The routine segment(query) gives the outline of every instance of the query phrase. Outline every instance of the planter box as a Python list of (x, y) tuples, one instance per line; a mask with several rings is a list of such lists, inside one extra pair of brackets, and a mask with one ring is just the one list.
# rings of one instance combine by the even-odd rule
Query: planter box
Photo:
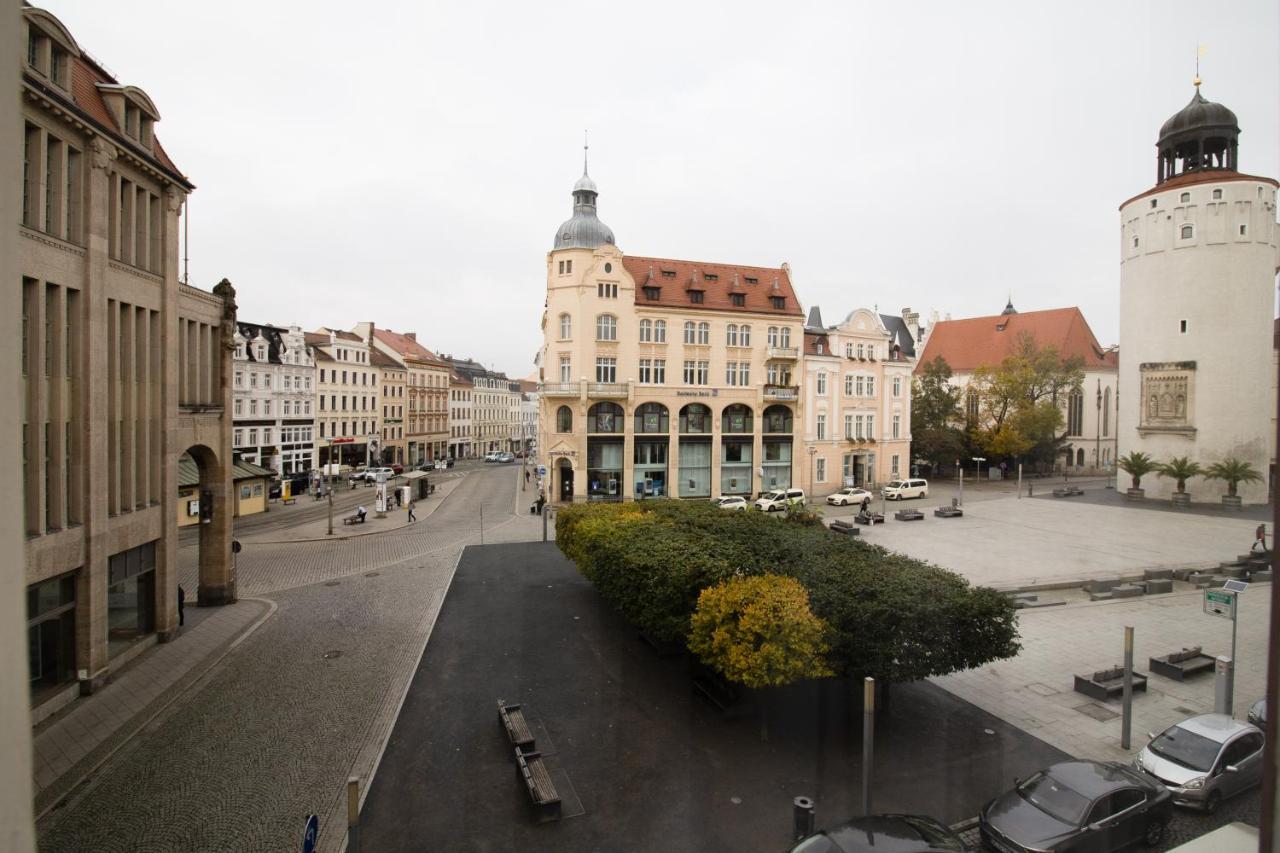
[(1226, 508), (1238, 510), (1242, 510), (1243, 506), (1242, 500), (1239, 496), (1223, 495), (1221, 499), (1222, 505)]
[(1130, 488), (1125, 491), (1126, 499), (1133, 500), (1141, 500), (1145, 498), (1145, 491), (1139, 487), (1138, 489)]
[(1171, 495), (1173, 505), (1186, 507), (1190, 505), (1191, 501), (1189, 492), (1176, 492)]

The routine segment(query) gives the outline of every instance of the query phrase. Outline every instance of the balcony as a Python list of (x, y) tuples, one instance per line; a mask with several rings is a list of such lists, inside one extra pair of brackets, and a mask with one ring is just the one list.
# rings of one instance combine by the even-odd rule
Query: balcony
[(855, 436), (851, 435), (846, 435), (845, 440), (853, 444), (876, 444), (876, 439), (872, 437)]
[(627, 399), (629, 395), (629, 383), (607, 383), (593, 382), (588, 384), (587, 397), (593, 399)]
[(794, 361), (799, 358), (799, 347), (783, 347), (769, 346), (767, 349), (767, 358), (771, 360), (789, 360)]
[(543, 382), (540, 386), (540, 394), (544, 397), (579, 397), (581, 390), (581, 384), (578, 382)]
[(799, 390), (798, 386), (783, 385), (776, 385), (770, 384), (764, 386), (764, 399), (776, 401), (797, 401), (799, 396)]

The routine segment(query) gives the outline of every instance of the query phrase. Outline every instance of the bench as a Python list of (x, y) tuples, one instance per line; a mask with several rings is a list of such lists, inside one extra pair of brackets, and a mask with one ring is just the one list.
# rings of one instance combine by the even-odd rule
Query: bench
[(1159, 657), (1150, 657), (1149, 668), (1153, 673), (1182, 682), (1188, 676), (1201, 672), (1213, 670), (1215, 666), (1215, 657), (1203, 653), (1201, 646), (1194, 646)]
[(294, 504), (298, 501), (296, 497), (291, 496), (287, 498), (282, 498), (280, 502), (284, 505), (289, 505)]
[(897, 521), (915, 521), (924, 520), (925, 516), (921, 511), (913, 509), (895, 511), (894, 516)]
[(1061, 487), (1053, 489), (1053, 497), (1063, 497), (1080, 496), (1084, 494), (1083, 490), (1077, 487), (1071, 486), (1067, 487)]
[(529, 795), (539, 822), (559, 820), (561, 816), (561, 801), (540, 752), (525, 753), (517, 746), (514, 751), (517, 779), (523, 783)]
[[(1104, 701), (1123, 695), (1123, 667), (1114, 667), (1110, 669), (1095, 671), (1090, 675), (1074, 675), (1074, 691)], [(1132, 688), (1134, 692), (1147, 691), (1147, 676), (1134, 670), (1132, 674)]]
[(878, 523), (883, 524), (885, 520), (883, 514), (879, 513), (873, 513), (866, 515), (860, 513), (854, 517), (854, 521), (859, 524), (868, 525), (873, 525)]
[(529, 728), (520, 704), (508, 705), (504, 704), (503, 700), (498, 700), (499, 717), (511, 744), (519, 751), (527, 753), (535, 752), (535, 740)]
[(933, 514), (937, 517), (944, 518), (963, 517), (963, 510), (958, 507), (952, 506), (943, 506), (935, 509)]
[(363, 524), (365, 521), (366, 515), (354, 514), (343, 519), (343, 524), (346, 525)]
[(828, 525), (830, 530), (835, 533), (852, 536), (856, 536), (860, 535), (860, 530), (847, 520), (841, 519), (837, 519)]

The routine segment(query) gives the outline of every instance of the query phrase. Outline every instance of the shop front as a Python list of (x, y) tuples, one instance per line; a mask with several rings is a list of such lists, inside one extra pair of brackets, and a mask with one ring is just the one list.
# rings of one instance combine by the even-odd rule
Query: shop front
[(685, 405), (679, 412), (679, 496), (683, 498), (703, 497), (711, 497), (712, 457), (712, 411), (707, 407), (697, 403)]
[(638, 499), (664, 496), (668, 494), (667, 482), (669, 438), (670, 428), (668, 408), (658, 403), (646, 403), (636, 408), (634, 417), (633, 496)]
[(625, 416), (621, 407), (611, 402), (600, 402), (589, 408), (587, 419), (587, 453), (586, 490), (589, 500), (619, 500), (623, 499), (624, 463), (624, 438)]

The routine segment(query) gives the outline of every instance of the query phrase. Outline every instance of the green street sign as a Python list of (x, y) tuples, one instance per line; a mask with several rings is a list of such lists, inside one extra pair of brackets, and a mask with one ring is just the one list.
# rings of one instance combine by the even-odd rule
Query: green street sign
[(1229, 619), (1234, 619), (1235, 603), (1235, 593), (1218, 589), (1206, 589), (1204, 597), (1203, 610), (1206, 614), (1214, 615)]

